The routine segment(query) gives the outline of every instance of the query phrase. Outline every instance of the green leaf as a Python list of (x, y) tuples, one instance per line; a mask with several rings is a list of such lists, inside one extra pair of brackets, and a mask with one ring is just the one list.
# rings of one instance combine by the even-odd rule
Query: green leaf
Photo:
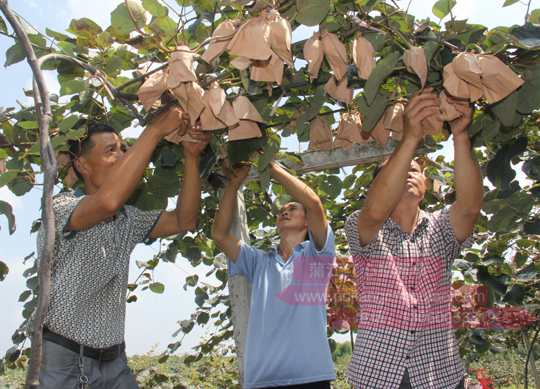
[(488, 178), (494, 186), (500, 189), (505, 190), (509, 189), (510, 183), (515, 178), (516, 174), (510, 163), (513, 158), (521, 154), (526, 150), (528, 142), (526, 137), (521, 137), (504, 145), (488, 163), (486, 168)]
[(510, 29), (510, 35), (514, 44), (519, 47), (524, 49), (531, 50), (540, 50), (540, 26), (529, 23), (525, 24), (527, 25), (514, 27)]
[(380, 86), (383, 82), (393, 71), (401, 57), (401, 53), (398, 51), (394, 51), (386, 56), (377, 63), (375, 67), (365, 85), (364, 89), (366, 100), (368, 104), (372, 104), (377, 96)]
[(521, 87), (518, 92), (519, 93), (517, 109), (521, 114), (530, 114), (532, 111), (540, 108), (540, 65), (535, 65), (526, 69), (523, 75), (525, 82)]
[(364, 96), (360, 96), (357, 98), (359, 110), (360, 110), (364, 119), (362, 129), (362, 131), (371, 132), (375, 127), (378, 122), (382, 116), (388, 104), (389, 100), (388, 94), (381, 92), (375, 96), (375, 99), (372, 105), (368, 104)]
[(506, 127), (518, 127), (521, 121), (521, 117), (517, 111), (517, 109), (519, 98), (519, 91), (516, 91), (511, 94), (499, 102), (496, 103), (491, 106), (491, 110), (500, 122)]
[(18, 126), (24, 129), (35, 129), (39, 128), (37, 121), (20, 121), (22, 122), (17, 122), (17, 126)]
[(440, 19), (442, 19), (448, 15), (456, 4), (456, 0), (438, 0), (433, 6), (432, 10), (433, 14), (439, 18)]
[(92, 20), (87, 18), (82, 18), (80, 19), (72, 19), (69, 26), (68, 31), (81, 38), (89, 42), (95, 42), (96, 37), (99, 33), (103, 32), (102, 28)]
[(338, 176), (330, 175), (325, 177), (323, 181), (320, 184), (320, 189), (332, 199), (335, 199), (340, 193), (342, 189), (342, 183)]
[(26, 54), (22, 46), (18, 43), (16, 43), (7, 50), (5, 54), (6, 58), (4, 65), (6, 67), (19, 62), (25, 59), (26, 58)]
[(2, 214), (7, 218), (8, 224), (8, 228), (10, 235), (14, 233), (16, 229), (15, 218), (12, 206), (8, 203), (4, 201), (0, 200), (0, 214)]
[(530, 23), (536, 24), (540, 24), (540, 9), (534, 9), (529, 15), (527, 21)]
[(251, 157), (254, 152), (263, 148), (266, 143), (266, 137), (259, 138), (249, 139), (244, 140), (232, 141), (227, 143), (227, 154), (232, 166), (241, 162), (249, 161)]
[(85, 90), (86, 86), (86, 82), (84, 80), (78, 79), (72, 79), (66, 81), (60, 82), (60, 95), (64, 96), (65, 95), (69, 95), (79, 93), (84, 90)]
[(158, 294), (162, 294), (164, 292), (165, 288), (164, 284), (158, 282), (154, 282), (149, 285), (149, 289), (153, 292)]
[(25, 176), (19, 175), (16, 177), (8, 183), (8, 188), (17, 196), (21, 196), (25, 194), (31, 190), (33, 186), (32, 182), (27, 178)]
[[(127, 0), (127, 5), (123, 2), (117, 6), (117, 7), (111, 14), (111, 25), (114, 30), (122, 34), (128, 34), (137, 28), (140, 28), (144, 26), (146, 21), (145, 16), (145, 11), (139, 0)], [(130, 15), (130, 11), (134, 18), (136, 25), (135, 25)]]
[(4, 262), (0, 260), (0, 281), (4, 281), (6, 277), (9, 272), (9, 268)]
[(525, 234), (534, 235), (540, 235), (540, 219), (534, 219), (533, 221), (525, 222), (523, 226), (523, 230)]
[(57, 40), (58, 41), (73, 41), (74, 39), (65, 34), (58, 32), (48, 28), (46, 28), (45, 33), (49, 36)]
[(197, 323), (200, 325), (206, 324), (208, 321), (210, 317), (208, 313), (206, 312), (200, 312), (197, 316)]
[(168, 14), (168, 9), (164, 5), (160, 4), (158, 0), (143, 0), (142, 3), (143, 7), (151, 14), (156, 17), (160, 17), (169, 15)]
[(0, 15), (0, 32), (7, 33), (8, 33), (7, 26), (3, 18)]
[(509, 6), (518, 2), (520, 0), (505, 0), (504, 5), (503, 3), (503, 7), (505, 7)]
[(79, 119), (79, 117), (75, 115), (72, 115), (65, 118), (60, 122), (59, 127), (59, 128), (61, 132), (65, 132), (68, 130), (72, 129)]
[(300, 23), (307, 26), (315, 26), (321, 23), (325, 18), (330, 10), (330, 0), (296, 0), (297, 13), (296, 20)]
[(186, 283), (187, 285), (192, 287), (196, 286), (199, 276), (195, 274), (196, 275), (193, 275), (186, 277)]

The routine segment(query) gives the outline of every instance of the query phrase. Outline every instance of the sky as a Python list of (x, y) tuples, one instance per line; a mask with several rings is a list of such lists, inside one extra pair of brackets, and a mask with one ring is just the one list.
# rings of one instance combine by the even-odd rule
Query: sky
[[(179, 257), (176, 264), (163, 263), (155, 270), (155, 279), (166, 285), (164, 295), (157, 295), (150, 292), (139, 293), (139, 302), (128, 304), (126, 324), (126, 340), (128, 355), (162, 351), (172, 339), (171, 335), (177, 328), (177, 321), (187, 319), (196, 308), (193, 292), (182, 288), (185, 277), (194, 272), (187, 260)], [(22, 304), (17, 302), (19, 294), (25, 289), (22, 273), (27, 266), (21, 260), (35, 249), (35, 235), (29, 235), (32, 222), (40, 216), (41, 187), (37, 187), (22, 197), (15, 197), (5, 188), (0, 188), (0, 199), (8, 201), (14, 208), (18, 230), (9, 236), (6, 219), (0, 215), (0, 259), (9, 265), (10, 271), (5, 281), (0, 283), (0, 356), (11, 346), (11, 335), (22, 320)], [(73, 18), (88, 17), (105, 28), (110, 24), (110, 13), (122, 0), (10, 0), (11, 7), (26, 18), (34, 27), (43, 32), (46, 27), (62, 32)], [(526, 7), (520, 3), (502, 9), (503, 0), (458, 0), (453, 14), (459, 19), (467, 19), (471, 22), (485, 25), (490, 28), (523, 23)], [(17, 106), (17, 101), (30, 104), (23, 94), (23, 88), (29, 89), (31, 85), (31, 71), (26, 61), (4, 68), (0, 66), (0, 83), (4, 92), (0, 94), (0, 107)], [(130, 271), (130, 281), (139, 275), (134, 261), (151, 259), (159, 249), (158, 243), (151, 246), (139, 245), (133, 253)], [(418, 17), (435, 19), (431, 12), (435, 0), (411, 0), (409, 11)], [(208, 336), (208, 331), (196, 327), (185, 339), (180, 351), (185, 352), (198, 343), (201, 336)], [(5, 52), (13, 43), (10, 38), (0, 36), (0, 65), (5, 61)], [(57, 92), (59, 87), (53, 72), (45, 72), (50, 91)], [(293, 33), (293, 42), (309, 37), (310, 29), (302, 28)], [(540, 0), (532, 0), (531, 10), (540, 7)], [(401, 6), (406, 7), (410, 0), (396, 0)], [(196, 272), (203, 277), (207, 269), (197, 268)], [(445, 149), (446, 158), (452, 158), (452, 150)]]

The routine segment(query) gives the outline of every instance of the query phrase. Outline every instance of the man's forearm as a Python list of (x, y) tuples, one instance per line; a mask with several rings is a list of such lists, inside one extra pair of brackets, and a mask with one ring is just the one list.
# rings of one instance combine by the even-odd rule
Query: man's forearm
[(454, 138), (454, 158), (456, 197), (456, 202), (463, 212), (478, 213), (482, 205), (483, 193), (482, 179), (480, 169), (476, 161), (473, 159), (470, 140), (466, 132)]
[(184, 176), (177, 202), (176, 211), (177, 223), (182, 229), (189, 230), (196, 228), (198, 212), (199, 213), (201, 199), (201, 181), (199, 171), (199, 156), (186, 156), (184, 164)]
[(414, 156), (419, 140), (415, 138), (404, 138), (379, 173), (369, 189), (364, 210), (369, 212), (377, 218), (383, 220), (387, 218), (400, 200), (410, 167), (410, 164)]
[(108, 204), (112, 204), (112, 208), (119, 209), (129, 198), (138, 184), (149, 162), (155, 148), (161, 139), (160, 135), (149, 126), (141, 135), (135, 143), (117, 163), (111, 171), (106, 180), (100, 188), (98, 193), (102, 196)]
[(306, 184), (301, 180), (288, 172), (277, 163), (272, 163), (270, 167), (270, 173), (271, 177), (281, 184), (289, 195), (293, 197), (297, 201), (303, 204), (308, 209), (319, 204), (320, 200), (317, 194)]

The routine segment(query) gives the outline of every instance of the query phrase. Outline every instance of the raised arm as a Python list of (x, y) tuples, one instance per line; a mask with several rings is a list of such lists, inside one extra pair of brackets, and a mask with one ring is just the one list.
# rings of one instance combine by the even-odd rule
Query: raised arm
[(326, 218), (324, 209), (321, 201), (319, 197), (309, 186), (299, 179), (292, 175), (277, 163), (271, 162), (269, 167), (271, 177), (281, 184), (287, 192), (290, 195), (304, 206), (306, 210), (306, 216), (309, 230), (315, 242), (316, 247), (319, 251), (323, 248), (326, 241), (328, 224)]
[(222, 195), (218, 210), (215, 215), (212, 230), (212, 238), (230, 260), (236, 261), (240, 252), (240, 240), (230, 232), (232, 222), (237, 204), (237, 192), (250, 171), (250, 165), (243, 165), (232, 170)]
[(454, 149), (454, 168), (456, 192), (456, 200), (450, 209), (450, 221), (454, 230), (454, 233), (458, 241), (463, 242), (473, 231), (475, 223), (480, 213), (483, 200), (483, 190), (481, 173), (478, 165), (472, 155), (471, 142), (467, 130), (467, 128), (471, 120), (472, 110), (468, 102), (464, 102), (456, 100), (452, 100), (457, 109), (464, 115), (449, 124), (453, 135)]
[(426, 88), (424, 92), (413, 97), (405, 109), (405, 119), (404, 134), (400, 143), (374, 180), (367, 194), (367, 198), (358, 218), (358, 230), (360, 243), (364, 246), (375, 238), (383, 223), (389, 216), (401, 198), (408, 174), (409, 168), (417, 147), (425, 132), (421, 122), (431, 115), (440, 115), (438, 97), (432, 93), (432, 89)]
[(175, 210), (171, 211), (163, 212), (155, 226), (149, 235), (150, 238), (166, 237), (177, 234), (182, 234), (187, 231), (196, 229), (200, 209), (201, 189), (201, 180), (199, 170), (200, 155), (207, 146), (209, 139), (209, 133), (201, 130), (198, 123), (196, 127), (191, 129), (189, 134), (194, 141), (185, 141), (182, 143), (184, 152), (184, 177), (180, 189)]
[(110, 173), (104, 182), (95, 193), (91, 193), (84, 197), (73, 212), (69, 221), (68, 228), (75, 231), (87, 229), (114, 215), (125, 203), (133, 192), (140, 180), (156, 146), (162, 138), (180, 127), (184, 122), (182, 118), (182, 111), (175, 107), (156, 118), (143, 132), (135, 143), (111, 169)]

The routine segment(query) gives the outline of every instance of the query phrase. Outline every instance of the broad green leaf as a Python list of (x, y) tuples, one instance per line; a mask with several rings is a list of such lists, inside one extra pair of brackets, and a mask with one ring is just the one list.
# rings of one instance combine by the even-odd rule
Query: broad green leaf
[(10, 204), (4, 201), (0, 200), (0, 214), (5, 216), (7, 218), (8, 224), (8, 228), (10, 235), (14, 233), (16, 229), (15, 218), (12, 207)]
[(503, 7), (506, 7), (516, 3), (520, 1), (518, 0), (505, 0), (504, 4), (503, 2)]
[(342, 183), (338, 176), (331, 175), (324, 178), (320, 184), (320, 189), (332, 199), (335, 199), (340, 193), (342, 189)]
[(199, 325), (203, 325), (207, 323), (210, 317), (208, 313), (206, 312), (200, 312), (197, 316), (197, 322)]
[(330, 0), (296, 0), (296, 4), (297, 10), (296, 20), (300, 23), (307, 26), (315, 26), (321, 23), (325, 18), (330, 10)]
[(86, 40), (95, 41), (96, 36), (103, 31), (100, 26), (90, 19), (86, 18), (82, 18), (80, 19), (72, 19), (69, 26), (67, 30), (77, 36), (85, 39)]
[(433, 14), (439, 18), (440, 19), (442, 19), (448, 15), (456, 4), (456, 0), (438, 0), (433, 6), (432, 10)]
[(60, 82), (60, 95), (64, 96), (65, 95), (69, 95), (78, 93), (82, 91), (86, 88), (86, 81), (79, 79), (72, 79), (66, 81)]
[(11, 192), (17, 196), (22, 196), (31, 190), (33, 186), (33, 183), (25, 176), (19, 175), (10, 181), (7, 185)]
[(519, 91), (516, 91), (511, 94), (499, 102), (491, 106), (491, 110), (500, 122), (506, 127), (515, 127), (519, 125), (521, 117), (517, 111), (517, 109), (519, 98)]
[(512, 38), (513, 43), (517, 46), (524, 49), (529, 50), (540, 50), (540, 26), (529, 23), (525, 24), (527, 25), (514, 27), (510, 29), (510, 34)]
[(53, 38), (58, 41), (74, 41), (74, 39), (65, 34), (58, 32), (48, 28), (47, 27), (45, 31), (47, 35)]
[(515, 178), (516, 174), (513, 168), (511, 167), (510, 162), (513, 158), (523, 153), (526, 149), (528, 141), (526, 137), (521, 137), (510, 143), (504, 145), (488, 163), (487, 166), (487, 177), (495, 187), (505, 190), (509, 189), (510, 182)]
[(7, 33), (8, 33), (7, 26), (3, 18), (3, 17), (0, 16), (0, 32)]
[(24, 49), (18, 42), (12, 46), (6, 51), (5, 55), (6, 57), (4, 65), (6, 67), (19, 62), (25, 59), (26, 55)]
[[(127, 0), (127, 5), (123, 2), (117, 6), (117, 7), (111, 14), (111, 25), (115, 30), (122, 34), (128, 34), (137, 28), (140, 28), (144, 26), (146, 21), (145, 15), (145, 11), (139, 0)], [(133, 18), (130, 16), (130, 12)]]
[(166, 6), (162, 5), (159, 1), (160, 0), (143, 0), (142, 3), (143, 7), (151, 14), (156, 17), (168, 16), (168, 10)]
[(149, 285), (149, 289), (153, 292), (158, 294), (162, 294), (164, 292), (165, 288), (164, 284), (158, 282), (154, 282)]
[(71, 116), (64, 118), (59, 124), (59, 128), (61, 132), (65, 132), (70, 129), (72, 129), (79, 119), (79, 117), (75, 115), (71, 115)]
[(22, 128), (27, 129), (35, 129), (39, 128), (37, 121), (20, 121), (22, 122), (17, 122), (17, 125)]
[(534, 9), (529, 15), (527, 21), (530, 23), (536, 24), (540, 24), (540, 9)]
[(364, 120), (363, 122), (362, 131), (367, 132), (371, 132), (375, 127), (378, 122), (382, 116), (389, 102), (389, 98), (388, 94), (381, 92), (375, 96), (375, 99), (372, 104), (368, 104), (364, 96), (360, 96), (357, 100), (358, 102), (358, 106)]
[(384, 81), (394, 70), (397, 64), (401, 57), (401, 53), (398, 51), (394, 51), (386, 56), (378, 62), (375, 67), (365, 85), (364, 89), (366, 100), (368, 104), (372, 104), (374, 101), (379, 91), (379, 87)]

